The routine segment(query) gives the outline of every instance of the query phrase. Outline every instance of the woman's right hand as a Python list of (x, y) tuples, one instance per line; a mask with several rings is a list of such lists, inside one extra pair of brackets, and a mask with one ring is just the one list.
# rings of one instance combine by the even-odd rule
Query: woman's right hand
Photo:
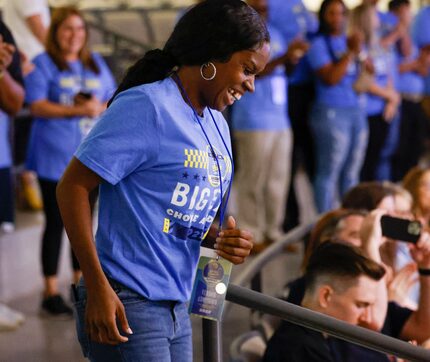
[(99, 288), (92, 293), (88, 292), (85, 317), (86, 323), (86, 331), (91, 340), (98, 343), (114, 345), (128, 341), (128, 337), (121, 335), (117, 325), (119, 325), (122, 331), (129, 335), (133, 333), (128, 323), (124, 306), (110, 285), (105, 286), (107, 287)]

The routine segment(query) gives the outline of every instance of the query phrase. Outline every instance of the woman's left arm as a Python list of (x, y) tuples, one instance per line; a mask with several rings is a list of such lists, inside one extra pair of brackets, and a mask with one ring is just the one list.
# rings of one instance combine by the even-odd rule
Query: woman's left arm
[(215, 249), (218, 255), (228, 260), (237, 265), (243, 263), (253, 247), (253, 237), (252, 233), (246, 230), (236, 228), (236, 220), (231, 216), (229, 216), (227, 222), (226, 228), (222, 230), (216, 240)]

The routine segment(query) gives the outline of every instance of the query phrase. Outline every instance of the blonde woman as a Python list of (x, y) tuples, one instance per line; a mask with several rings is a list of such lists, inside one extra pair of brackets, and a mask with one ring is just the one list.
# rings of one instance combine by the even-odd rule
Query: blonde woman
[(365, 105), (369, 130), (369, 139), (365, 158), (361, 173), (361, 181), (367, 181), (378, 179), (378, 170), (381, 164), (382, 151), (388, 136), (390, 128), (390, 124), (395, 118), (397, 114), (397, 110), (400, 100), (399, 94), (394, 88), (393, 84), (395, 75), (393, 57), (391, 53), (383, 48), (380, 42), (380, 21), (375, 7), (369, 4), (362, 4), (351, 11), (350, 22), (350, 29), (355, 32), (360, 32), (363, 36), (364, 42), (364, 46), (359, 58), (366, 63), (366, 69), (373, 69), (373, 76), (369, 81), (365, 90), (367, 93)]

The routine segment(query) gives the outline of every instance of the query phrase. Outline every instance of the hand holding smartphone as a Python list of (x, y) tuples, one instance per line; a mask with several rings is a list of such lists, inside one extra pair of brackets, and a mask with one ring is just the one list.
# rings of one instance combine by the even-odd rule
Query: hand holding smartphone
[(386, 215), (383, 215), (381, 218), (382, 235), (395, 240), (413, 243), (416, 244), (420, 238), (422, 227), (421, 223), (418, 221), (399, 218)]
[(88, 101), (89, 100), (92, 98), (92, 94), (89, 92), (79, 91), (74, 97), (74, 103), (77, 104)]

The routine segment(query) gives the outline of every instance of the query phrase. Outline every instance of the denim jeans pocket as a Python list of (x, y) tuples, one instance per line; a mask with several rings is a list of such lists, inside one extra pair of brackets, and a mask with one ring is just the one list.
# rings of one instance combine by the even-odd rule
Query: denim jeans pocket
[(112, 280), (109, 280), (110, 284), (112, 288), (119, 298), (124, 305), (129, 305), (129, 304), (146, 302), (147, 300), (146, 298), (142, 296), (128, 288), (117, 282)]
[(86, 298), (86, 291), (85, 287), (83, 283), (78, 283), (80, 284), (72, 286), (72, 290), (74, 297), (75, 320), (78, 340), (81, 346), (82, 352), (85, 357), (89, 357), (90, 349), (90, 342), (88, 334), (86, 333), (85, 322)]
[(76, 315), (75, 316), (76, 327), (78, 340), (81, 346), (82, 352), (85, 357), (89, 357), (90, 349), (90, 342), (88, 334), (86, 333), (85, 322), (85, 318), (86, 300), (81, 299), (75, 302), (74, 306)]

